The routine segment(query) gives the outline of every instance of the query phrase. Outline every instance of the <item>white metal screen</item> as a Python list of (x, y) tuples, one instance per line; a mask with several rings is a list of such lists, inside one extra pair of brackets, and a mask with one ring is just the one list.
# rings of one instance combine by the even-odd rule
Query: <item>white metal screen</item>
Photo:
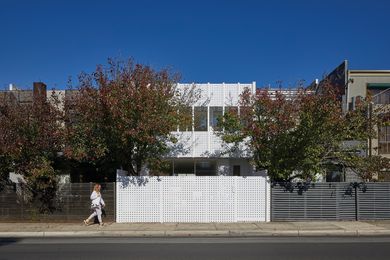
[(270, 221), (270, 210), (269, 203), (270, 186), (266, 178), (261, 176), (250, 176), (246, 177), (230, 176), (175, 176), (153, 177), (142, 176), (140, 177), (129, 177), (118, 174), (117, 180), (116, 201), (116, 208), (117, 212), (116, 217), (116, 222), (223, 222), (266, 221)]

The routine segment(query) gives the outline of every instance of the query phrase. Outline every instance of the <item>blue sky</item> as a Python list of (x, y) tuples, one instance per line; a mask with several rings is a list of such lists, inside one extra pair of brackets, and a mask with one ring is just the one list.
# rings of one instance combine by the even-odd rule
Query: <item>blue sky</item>
[(275, 86), (277, 81), (282, 81), (284, 86), (293, 86), (300, 80), (305, 80), (307, 84), (333, 69), (345, 59), (349, 59), (350, 69), (390, 69), (390, 1), (382, 0), (361, 1), (319, 0), (227, 1), (200, 0), (194, 1), (97, 1), (34, 1), (0, 0), (0, 88), (5, 88), (10, 82), (26, 88), (31, 86), (33, 81), (44, 81), (51, 88), (65, 88), (69, 76), (75, 79), (81, 71), (91, 72), (97, 64), (105, 63), (108, 57), (133, 58), (138, 62), (159, 68), (168, 66), (182, 74), (182, 82), (257, 82), (257, 86), (271, 85)]

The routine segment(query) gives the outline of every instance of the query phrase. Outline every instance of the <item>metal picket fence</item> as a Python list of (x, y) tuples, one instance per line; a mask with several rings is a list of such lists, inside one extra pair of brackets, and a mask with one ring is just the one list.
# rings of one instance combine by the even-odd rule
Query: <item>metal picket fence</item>
[[(53, 221), (80, 222), (90, 214), (90, 195), (93, 187), (93, 183), (68, 183), (60, 185), (55, 200), (55, 209), (52, 213), (42, 214), (37, 210), (37, 205), (24, 200), (23, 190), (19, 189), (17, 185), (6, 186), (0, 193), (0, 221)], [(111, 221), (115, 220), (115, 183), (102, 183), (102, 194), (106, 204), (105, 211), (105, 221)]]

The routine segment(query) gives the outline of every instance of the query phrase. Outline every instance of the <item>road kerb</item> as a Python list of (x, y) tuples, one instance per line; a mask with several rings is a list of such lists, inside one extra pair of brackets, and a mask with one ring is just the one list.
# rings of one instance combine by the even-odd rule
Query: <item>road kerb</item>
[(358, 236), (390, 236), (390, 230), (358, 230), (357, 233)]
[(282, 231), (278, 230), (261, 230), (249, 231), (231, 230), (229, 233), (230, 236), (254, 237), (277, 236), (298, 236), (298, 231), (296, 230), (286, 230)]
[(298, 234), (300, 237), (311, 236), (358, 236), (358, 234), (357, 230), (300, 230), (299, 229)]
[(198, 230), (169, 230), (165, 232), (165, 236), (170, 237), (170, 236), (175, 237), (183, 237), (181, 236), (190, 237), (196, 237), (205, 236), (209, 237), (218, 236), (229, 236), (229, 230), (206, 230), (202, 231)]
[(319, 237), (330, 236), (348, 236), (352, 237), (363, 236), (390, 236), (390, 230), (256, 230), (250, 231), (246, 230), (156, 230), (152, 231), (146, 230), (119, 231), (101, 230), (97, 230), (95, 231), (47, 231), (25, 232), (0, 232), (0, 238), (29, 238), (60, 237), (278, 237), (276, 236), (285, 237), (304, 237), (315, 236)]

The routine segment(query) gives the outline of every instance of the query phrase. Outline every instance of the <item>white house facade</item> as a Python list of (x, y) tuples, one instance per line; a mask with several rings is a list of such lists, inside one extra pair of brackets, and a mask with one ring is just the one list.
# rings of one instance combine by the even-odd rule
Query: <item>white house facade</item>
[(252, 93), (256, 92), (256, 82), (252, 83), (246, 84), (237, 83), (233, 84), (220, 83), (222, 84), (179, 84), (178, 88), (182, 90), (192, 88), (200, 94), (200, 98), (194, 103), (191, 109), (192, 115), (192, 124), (185, 126), (178, 126), (177, 131), (171, 132), (178, 140), (174, 148), (167, 158), (170, 163), (170, 170), (172, 175), (186, 175), (209, 176), (223, 175), (227, 176), (232, 175), (236, 176), (257, 175), (260, 173), (255, 173), (253, 166), (250, 164), (249, 157), (245, 152), (233, 156), (225, 154), (226, 146), (216, 132), (223, 130), (217, 127), (217, 118), (221, 116), (228, 110), (236, 110), (239, 114), (240, 110), (239, 104), (240, 94), (247, 89)]

